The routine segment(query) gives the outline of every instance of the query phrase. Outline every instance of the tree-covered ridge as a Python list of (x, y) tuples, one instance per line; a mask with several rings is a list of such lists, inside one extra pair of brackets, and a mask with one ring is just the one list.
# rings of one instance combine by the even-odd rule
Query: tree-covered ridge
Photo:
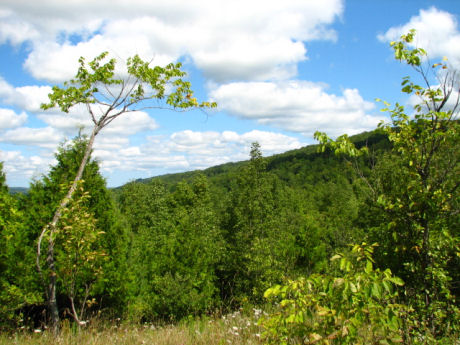
[[(158, 180), (168, 186), (173, 186), (179, 182), (184, 181), (192, 181), (195, 176), (203, 174), (213, 183), (224, 186), (228, 185), (229, 177), (236, 171), (250, 162), (248, 161), (232, 162), (226, 163), (201, 170), (189, 171), (188, 172), (167, 174), (149, 178), (135, 180), (136, 183), (147, 183), (152, 180)], [(268, 157), (264, 157), (267, 163), (267, 170), (275, 172), (281, 179), (287, 180), (289, 173), (283, 174), (283, 171), (293, 170), (297, 171), (296, 165), (302, 165), (324, 156), (318, 152), (318, 144), (313, 144), (301, 148), (288, 151), (280, 154), (276, 154)], [(389, 148), (389, 143), (384, 134), (376, 130), (371, 132), (364, 132), (350, 137), (350, 140), (360, 147), (365, 145), (376, 151), (385, 150)], [(116, 190), (123, 186), (115, 188)]]

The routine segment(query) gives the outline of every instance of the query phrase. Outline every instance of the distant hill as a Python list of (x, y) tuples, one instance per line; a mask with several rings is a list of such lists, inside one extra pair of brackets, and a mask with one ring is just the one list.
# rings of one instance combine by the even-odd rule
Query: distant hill
[(30, 188), (24, 187), (9, 187), (9, 190), (10, 194), (14, 195), (15, 194), (27, 194), (29, 189)]
[[(237, 162), (231, 162), (215, 166), (201, 170), (197, 170), (180, 173), (169, 174), (161, 175), (144, 179), (139, 179), (133, 182), (147, 183), (153, 180), (159, 180), (167, 186), (171, 187), (182, 181), (191, 181), (197, 174), (203, 174), (211, 180), (221, 185), (225, 185), (231, 177), (232, 173), (236, 171), (247, 163), (249, 160)], [(283, 171), (290, 170), (293, 164), (301, 164), (305, 161), (311, 161), (323, 156), (326, 154), (318, 153), (318, 145), (315, 144), (292, 150), (266, 157), (267, 163), (267, 170), (273, 172), (283, 179), (287, 179), (284, 175)], [(367, 146), (375, 150), (385, 150), (389, 148), (389, 143), (384, 134), (380, 133), (376, 130), (369, 132), (364, 132), (350, 137), (351, 141), (358, 147)]]
[[(181, 181), (191, 181), (199, 174), (203, 174), (211, 180), (221, 185), (225, 185), (231, 177), (231, 174), (249, 162), (247, 161), (231, 162), (215, 166), (201, 170), (196, 170), (179, 173), (166, 174), (142, 179), (138, 179), (133, 182), (138, 183), (148, 183), (153, 180), (158, 180), (170, 187), (174, 186)], [(283, 179), (285, 179), (281, 171), (291, 169), (293, 163), (298, 164), (304, 161), (311, 161), (319, 157), (324, 155), (317, 152), (318, 145), (315, 144), (292, 150), (266, 157), (267, 163), (267, 170), (275, 173)], [(381, 149), (387, 149), (389, 144), (384, 135), (375, 131), (365, 132), (350, 137), (351, 141), (359, 147), (366, 145), (376, 150)], [(27, 194), (29, 188), (25, 187), (9, 187), (10, 194)], [(116, 190), (123, 187), (123, 185), (112, 189)]]

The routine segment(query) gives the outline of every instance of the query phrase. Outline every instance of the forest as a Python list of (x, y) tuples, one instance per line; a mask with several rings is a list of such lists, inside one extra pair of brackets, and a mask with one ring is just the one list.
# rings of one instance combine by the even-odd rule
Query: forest
[[(430, 70), (439, 71), (439, 86), (428, 84), (422, 49), (410, 49), (407, 45), (415, 35), (411, 32), (392, 44), (396, 58), (415, 70), (422, 80), (421, 86), (408, 77), (402, 80), (402, 92), (420, 97), (421, 102), (411, 110), (399, 104), (384, 106), (391, 119), (371, 132), (331, 139), (324, 133), (315, 133), (318, 144), (264, 158), (260, 145), (254, 142), (247, 161), (216, 166), (205, 170), (161, 176), (131, 182), (110, 190), (100, 172), (99, 162), (90, 157), (93, 136), (80, 135), (60, 146), (56, 154), (57, 165), (51, 167), (48, 174), (32, 181), (25, 193), (12, 193), (6, 184), (4, 172), (0, 172), (0, 330), (7, 333), (19, 329), (32, 330), (49, 328), (57, 332), (65, 321), (82, 328), (93, 319), (120, 320), (137, 325), (148, 323), (171, 324), (210, 315), (229, 315), (239, 310), (264, 310), (257, 322), (261, 329), (260, 344), (458, 344), (460, 332), (460, 217), (459, 208), (460, 144), (458, 113), (458, 73), (445, 61), (429, 66)], [(190, 98), (190, 84), (178, 84), (179, 90), (169, 105), (182, 107), (215, 106)], [(56, 88), (48, 106), (69, 106), (87, 100), (84, 90), (73, 102), (65, 102), (66, 92)], [(164, 73), (179, 77), (175, 65)], [(96, 73), (98, 68), (102, 58), (91, 66)], [(142, 101), (142, 89), (133, 99)], [(140, 61), (134, 60), (134, 65), (146, 67)], [(91, 77), (80, 75), (90, 85)], [(86, 158), (80, 179), (76, 179)]]

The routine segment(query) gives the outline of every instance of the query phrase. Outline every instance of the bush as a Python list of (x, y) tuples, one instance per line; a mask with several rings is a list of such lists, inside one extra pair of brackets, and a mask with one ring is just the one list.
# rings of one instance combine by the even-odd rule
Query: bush
[(344, 273), (340, 276), (314, 274), (308, 277), (290, 281), (284, 286), (277, 285), (265, 291), (265, 297), (277, 305), (275, 311), (262, 319), (261, 323), (265, 330), (263, 337), (270, 344), (393, 344), (402, 342), (404, 335), (402, 331), (404, 318), (409, 310), (403, 305), (395, 303), (398, 294), (394, 287), (403, 285), (403, 281), (393, 275), (389, 269), (382, 271), (373, 267), (372, 253), (375, 245), (354, 245), (349, 256), (337, 254), (330, 260), (339, 262), (339, 269)]

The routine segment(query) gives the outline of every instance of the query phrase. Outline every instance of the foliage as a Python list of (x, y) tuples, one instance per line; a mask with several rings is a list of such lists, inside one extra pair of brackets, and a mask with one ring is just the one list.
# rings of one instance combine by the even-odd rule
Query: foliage
[(284, 274), (288, 273), (293, 268), (295, 261), (295, 234), (296, 220), (295, 209), (290, 210), (285, 206), (284, 191), (275, 176), (266, 171), (266, 163), (262, 156), (259, 143), (252, 143), (250, 162), (235, 177), (235, 181), (230, 193), (227, 208), (224, 212), (222, 226), (227, 246), (227, 251), (221, 272), (221, 289), (226, 299), (239, 303), (248, 299), (254, 301), (259, 300), (264, 290), (276, 282), (280, 282)]
[(5, 176), (3, 172), (3, 165), (0, 161), (0, 321), (0, 329), (4, 326), (14, 326), (21, 323), (22, 315), (18, 312), (21, 308), (41, 302), (41, 296), (34, 290), (35, 282), (33, 278), (33, 252), (30, 247), (26, 246), (27, 240), (25, 237), (24, 225), (22, 223), (22, 214), (18, 208), (17, 200), (10, 196), (5, 181)]
[[(320, 152), (311, 146), (264, 159), (257, 143), (252, 144), (250, 160), (183, 174), (158, 177), (146, 183), (133, 182), (115, 191), (119, 209), (99, 172), (98, 163), (90, 158), (92, 142), (99, 131), (117, 117), (143, 108), (198, 109), (215, 106), (206, 102), (197, 104), (178, 64), (152, 68), (136, 56), (128, 61), (128, 75), (120, 79), (115, 73), (115, 61), (103, 54), (87, 64), (82, 58), (77, 76), (61, 87), (55, 87), (45, 108), (57, 107), (66, 112), (79, 103), (86, 105), (95, 129), (90, 137), (79, 136), (71, 143), (60, 147), (56, 156), (57, 163), (46, 176), (33, 182), (28, 194), (12, 197), (5, 186), (4, 175), (0, 173), (0, 314), (7, 322), (20, 320), (23, 309), (43, 300), (33, 266), (34, 245), (41, 230), (47, 248), (48, 279), (53, 278), (61, 311), (73, 306), (80, 321), (87, 301), (96, 302), (91, 308), (115, 317), (127, 316), (136, 321), (177, 320), (219, 309), (224, 310), (263, 302), (262, 294), (268, 287), (281, 283), (266, 293), (270, 300), (282, 302), (264, 322), (267, 341), (274, 343), (389, 343), (402, 341), (408, 344), (448, 342), (458, 334), (459, 228), (458, 182), (459, 168), (458, 102), (452, 101), (457, 91), (457, 74), (445, 61), (423, 69), (424, 50), (407, 48), (415, 36), (411, 33), (392, 45), (397, 59), (406, 62), (420, 73), (426, 85), (420, 87), (409, 78), (403, 78), (403, 92), (421, 100), (412, 115), (400, 104), (385, 109), (391, 116), (391, 122), (379, 126), (378, 131), (353, 137), (343, 136), (334, 141), (319, 132)], [(354, 246), (351, 253), (333, 257), (340, 265), (329, 265), (329, 256), (363, 239), (380, 246)], [(52, 231), (46, 226), (57, 211), (59, 215)], [(439, 87), (428, 84), (434, 78), (438, 78)]]
[(123, 212), (132, 210), (132, 214), (126, 214), (134, 235), (132, 247), (133, 270), (135, 286), (133, 288), (134, 299), (131, 307), (132, 317), (151, 320), (157, 318), (174, 319), (207, 311), (218, 305), (218, 294), (215, 270), (222, 254), (223, 245), (220, 233), (212, 207), (206, 177), (198, 176), (191, 184), (180, 183), (174, 192), (168, 195), (162, 186), (154, 182), (144, 185), (132, 184), (125, 187), (120, 197)]
[(401, 317), (406, 311), (405, 307), (394, 302), (397, 296), (394, 285), (403, 286), (402, 280), (394, 276), (389, 269), (383, 271), (374, 268), (372, 256), (374, 245), (370, 246), (363, 243), (352, 248), (353, 258), (340, 254), (335, 255), (331, 260), (340, 262), (340, 270), (342, 274), (338, 276), (314, 274), (306, 278), (289, 281), (287, 285), (277, 285), (267, 290), (264, 296), (271, 301), (277, 301), (278, 308), (267, 317), (262, 318), (261, 322), (265, 330), (263, 336), (269, 344), (393, 344), (400, 343), (403, 339), (400, 329), (403, 325)]
[[(57, 296), (62, 306), (71, 308), (69, 299), (70, 279), (71, 272), (66, 269), (73, 265), (71, 261), (79, 257), (77, 271), (74, 271), (75, 289), (83, 289), (86, 282), (92, 282), (91, 296), (99, 303), (103, 300), (104, 306), (120, 312), (123, 308), (127, 288), (126, 271), (127, 239), (126, 228), (122, 228), (122, 221), (115, 204), (103, 178), (100, 173), (97, 161), (90, 159), (83, 175), (84, 180), (79, 183), (79, 187), (67, 206), (63, 210), (63, 220), (58, 223), (57, 230), (53, 236), (53, 242), (56, 246), (56, 276), (62, 277), (57, 283)], [(25, 226), (24, 235), (27, 239), (26, 245), (29, 249), (35, 247), (37, 236), (52, 216), (61, 199), (65, 196), (68, 187), (76, 173), (87, 146), (87, 137), (78, 135), (72, 142), (62, 145), (58, 150), (56, 157), (57, 164), (51, 167), (49, 173), (40, 180), (35, 180), (31, 185), (28, 193), (21, 200), (24, 217), (23, 221)], [(102, 272), (96, 281), (87, 274), (89, 271), (80, 265), (84, 259), (78, 251), (83, 248), (77, 248), (78, 236), (85, 242), (83, 247), (88, 246), (96, 240), (91, 238), (94, 231), (106, 233), (97, 238), (97, 247), (108, 256), (102, 263)], [(81, 291), (74, 291), (76, 296), (81, 297)], [(91, 197), (87, 197), (88, 191), (91, 191)], [(48, 248), (45, 243), (43, 249)], [(98, 308), (104, 307), (99, 304)]]
[[(250, 303), (262, 303), (263, 291), (273, 284), (281, 283), (284, 278), (328, 270), (328, 258), (339, 248), (343, 248), (354, 238), (360, 237), (352, 226), (361, 202), (351, 179), (352, 175), (346, 164), (330, 155), (317, 153), (310, 147), (301, 159), (292, 159), (286, 154), (275, 164), (270, 163), (278, 157), (263, 158), (259, 146), (254, 144), (249, 161), (229, 166), (190, 173), (159, 177), (146, 181), (136, 181), (116, 190), (122, 213), (130, 225), (131, 239), (129, 265), (132, 269), (128, 279), (132, 281), (129, 303), (131, 316), (135, 319), (176, 318), (210, 308), (222, 307), (226, 310)], [(197, 294), (189, 279), (199, 267), (203, 271), (196, 284), (207, 284), (208, 288)], [(191, 217), (205, 217), (205, 222), (195, 221), (194, 231), (188, 230)], [(197, 265), (194, 251), (200, 253), (204, 266)], [(285, 172), (295, 171), (292, 180)]]
[[(460, 143), (458, 113), (458, 72), (452, 69), (445, 61), (424, 67), (426, 51), (419, 48), (408, 48), (414, 39), (415, 31), (409, 33), (402, 36), (400, 41), (391, 43), (397, 59), (408, 64), (421, 76), (424, 86), (412, 82), (410, 77), (403, 78), (402, 91), (420, 102), (414, 106), (414, 114), (408, 116), (404, 106), (396, 103), (392, 110), (386, 102), (383, 111), (389, 112), (392, 122), (380, 124), (379, 128), (389, 139), (393, 149), (381, 158), (366, 181), (369, 187), (369, 201), (373, 206), (370, 210), (369, 239), (379, 241), (381, 247), (376, 256), (379, 266), (389, 267), (406, 281), (405, 298), (418, 314), (421, 329), (438, 337), (451, 332), (457, 332), (459, 310), (456, 300), (458, 293), (452, 279), (458, 280), (459, 248), (459, 217), (458, 176), (460, 172)], [(363, 149), (358, 149), (343, 136), (336, 141), (331, 140), (324, 134), (316, 133), (323, 146), (328, 146), (339, 153), (348, 153), (354, 157), (367, 152)], [(432, 85), (431, 79), (436, 78), (437, 85)]]
[(68, 113), (71, 108), (77, 105), (85, 106), (94, 125), (76, 174), (65, 196), (61, 200), (54, 212), (53, 216), (42, 230), (37, 240), (37, 270), (41, 270), (40, 264), (41, 244), (44, 237), (49, 232), (48, 236), (47, 256), (46, 265), (50, 271), (47, 296), (52, 327), (57, 333), (59, 322), (59, 314), (56, 297), (56, 280), (54, 246), (53, 240), (57, 225), (67, 205), (77, 188), (77, 184), (81, 179), (91, 153), (95, 138), (101, 130), (121, 115), (144, 108), (161, 108), (185, 110), (195, 108), (199, 109), (217, 107), (216, 103), (206, 102), (199, 103), (193, 96), (190, 83), (182, 79), (186, 73), (182, 71), (180, 63), (175, 64), (171, 63), (165, 67), (149, 67), (150, 63), (144, 61), (137, 55), (128, 59), (126, 63), (127, 77), (120, 77), (115, 75), (116, 59), (106, 60), (108, 53), (104, 52), (87, 64), (82, 56), (79, 60), (80, 66), (75, 78), (64, 83), (63, 87), (53, 86), (52, 91), (49, 95), (49, 103), (42, 104), (41, 108), (45, 110), (57, 107), (62, 111)]
[(88, 300), (89, 296), (94, 295), (94, 285), (97, 280), (102, 275), (103, 259), (107, 257), (103, 250), (100, 241), (98, 244), (99, 237), (105, 233), (99, 230), (96, 225), (96, 220), (85, 204), (90, 197), (88, 192), (86, 192), (80, 186), (81, 194), (78, 198), (71, 201), (64, 211), (56, 233), (56, 243), (60, 250), (56, 252), (57, 269), (57, 273), (61, 283), (63, 292), (70, 300), (71, 311), (70, 312), (74, 319), (80, 324), (84, 323), (86, 305), (90, 306), (95, 300)]
[[(181, 68), (181, 63), (171, 63), (164, 67), (156, 66), (152, 68), (149, 62), (144, 61), (137, 55), (127, 59), (126, 68), (129, 76), (127, 79), (116, 76), (115, 72), (116, 62), (113, 58), (104, 63), (109, 52), (103, 52), (87, 64), (84, 57), (80, 57), (79, 62), (80, 66), (75, 78), (64, 83), (64, 87), (54, 86), (49, 96), (50, 102), (42, 105), (43, 110), (58, 107), (65, 112), (69, 112), (70, 108), (78, 104), (87, 104), (90, 113), (95, 125), (104, 126), (100, 121), (96, 121), (91, 104), (106, 105), (110, 109), (103, 111), (110, 116), (102, 117), (107, 124), (122, 113), (133, 111), (132, 106), (138, 106), (147, 100), (159, 100), (166, 99), (166, 104), (174, 108), (185, 109), (193, 107), (207, 108), (218, 106), (214, 103), (208, 102), (198, 103), (193, 94), (190, 83), (182, 79), (186, 74)], [(118, 90), (113, 93), (110, 87), (118, 86)], [(107, 103), (107, 99), (112, 100), (112, 103)]]

